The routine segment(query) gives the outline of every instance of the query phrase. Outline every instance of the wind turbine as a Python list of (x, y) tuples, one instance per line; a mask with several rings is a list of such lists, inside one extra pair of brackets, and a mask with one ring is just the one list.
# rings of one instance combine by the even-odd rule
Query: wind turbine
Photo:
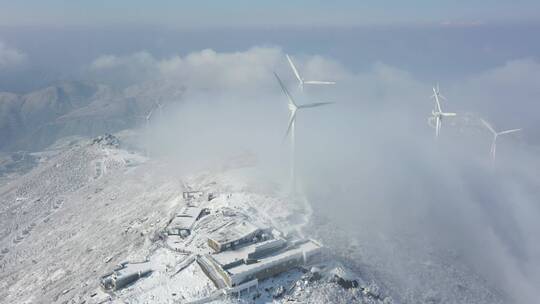
[(155, 109), (155, 107), (152, 107), (149, 112), (145, 115), (140, 115), (136, 116), (145, 119), (145, 126), (148, 131), (150, 120), (151, 118)]
[(295, 136), (295, 130), (296, 116), (298, 111), (302, 109), (317, 107), (334, 103), (332, 102), (326, 102), (310, 103), (299, 105), (296, 103), (275, 71), (274, 74), (283, 92), (286, 96), (288, 100), (289, 116), (289, 120), (287, 130), (285, 134), (284, 141), (289, 135), (291, 140), (291, 176), (293, 191), (295, 190), (296, 186), (295, 163), (295, 145), (296, 141)]
[(329, 81), (324, 81), (308, 80), (304, 80), (300, 75), (297, 69), (292, 60), (288, 54), (286, 54), (286, 57), (288, 61), (290, 66), (294, 73), (299, 83), (299, 87), (302, 92), (305, 84), (322, 85), (331, 85), (336, 83), (337, 82)]
[(509, 134), (512, 133), (520, 131), (522, 129), (514, 129), (498, 132), (486, 121), (484, 119), (480, 119), (483, 124), (486, 128), (492, 132), (493, 136), (490, 152), (493, 161), (495, 160), (496, 152), (496, 142), (499, 135)]
[(443, 117), (449, 117), (456, 116), (456, 113), (448, 112), (443, 112), (441, 108), (440, 99), (442, 99), (446, 100), (446, 98), (441, 94), (440, 93), (439, 84), (437, 84), (436, 87), (433, 87), (433, 91), (434, 93), (431, 97), (431, 98), (435, 98), (437, 109), (438, 110), (432, 110), (432, 115), (431, 120), (435, 120), (435, 134), (436, 138), (438, 138), (440, 131), (442, 123)]

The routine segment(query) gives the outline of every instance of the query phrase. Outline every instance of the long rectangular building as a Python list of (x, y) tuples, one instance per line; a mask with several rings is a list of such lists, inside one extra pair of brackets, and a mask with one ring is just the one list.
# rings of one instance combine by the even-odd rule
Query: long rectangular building
[(322, 253), (320, 244), (313, 240), (305, 240), (296, 242), (291, 244), (282, 239), (275, 239), (270, 242), (265, 242), (244, 247), (240, 250), (234, 251), (226, 251), (216, 254), (206, 256), (213, 264), (216, 270), (230, 288), (255, 280), (259, 281), (289, 270), (295, 267), (307, 265), (320, 261)]

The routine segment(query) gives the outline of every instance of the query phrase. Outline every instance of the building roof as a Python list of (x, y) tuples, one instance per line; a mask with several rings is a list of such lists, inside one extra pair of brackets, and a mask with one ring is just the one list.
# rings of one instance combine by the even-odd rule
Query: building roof
[[(216, 262), (226, 269), (228, 265), (237, 262), (241, 260), (247, 260), (249, 254), (259, 251), (270, 249), (275, 245), (278, 250), (277, 246), (286, 244), (286, 240), (279, 238), (277, 239), (272, 239), (265, 241), (248, 245), (235, 250), (223, 251), (217, 254), (213, 254), (212, 256)], [(269, 251), (268, 255), (272, 254)]]
[(175, 217), (174, 217), (169, 225), (170, 228), (181, 229), (191, 229), (193, 225), (202, 212), (202, 208), (194, 207), (184, 207), (180, 212), (176, 213)]
[(202, 212), (202, 208), (189, 206), (185, 206), (187, 207), (184, 207), (180, 210), (181, 211), (176, 213), (176, 217), (193, 217), (197, 218), (200, 214)]
[(212, 257), (215, 261), (223, 267), (225, 267), (230, 264), (247, 258), (248, 253), (252, 250), (251, 246), (246, 246), (235, 250), (231, 250), (223, 251), (217, 254), (213, 254)]
[(250, 273), (259, 271), (272, 266), (281, 261), (289, 259), (294, 256), (302, 256), (304, 252), (308, 253), (317, 250), (318, 250), (322, 247), (311, 239), (305, 242), (297, 245), (297, 246), (271, 254), (263, 258), (258, 260), (258, 262), (250, 264), (241, 264), (235, 267), (233, 267), (227, 270), (232, 276), (238, 275), (242, 275), (249, 272)]
[(209, 238), (217, 243), (221, 244), (225, 244), (236, 241), (236, 240), (240, 240), (249, 236), (264, 228), (262, 228), (252, 223), (245, 221), (241, 221), (236, 223), (233, 225), (228, 225), (219, 230), (210, 236)]

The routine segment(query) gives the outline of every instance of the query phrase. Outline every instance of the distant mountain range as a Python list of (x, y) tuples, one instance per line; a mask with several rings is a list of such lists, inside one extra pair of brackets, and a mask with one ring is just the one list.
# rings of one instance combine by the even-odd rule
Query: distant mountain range
[[(108, 132), (114, 132), (135, 126), (144, 122), (143, 116), (155, 105), (156, 96), (167, 95), (159, 85), (149, 84), (128, 88), (124, 90), (117, 90), (105, 85), (87, 82), (70, 81), (21, 95), (0, 91), (0, 151), (10, 151), (25, 150), (36, 151), (48, 146), (60, 138), (73, 135), (86, 136), (95, 136)], [(177, 89), (174, 95), (178, 95)]]

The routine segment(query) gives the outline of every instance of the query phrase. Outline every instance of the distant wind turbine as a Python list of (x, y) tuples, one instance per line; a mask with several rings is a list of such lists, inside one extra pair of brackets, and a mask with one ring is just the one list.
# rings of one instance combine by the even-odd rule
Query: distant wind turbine
[(291, 140), (291, 178), (293, 186), (293, 192), (295, 189), (296, 182), (295, 167), (295, 146), (296, 142), (295, 135), (295, 130), (296, 116), (298, 111), (302, 109), (317, 107), (326, 105), (334, 103), (332, 102), (326, 102), (310, 103), (299, 105), (296, 103), (277, 74), (274, 71), (274, 74), (283, 92), (286, 96), (288, 100), (289, 116), (289, 120), (287, 130), (285, 134), (284, 141), (289, 135)]
[(440, 99), (442, 99), (446, 100), (446, 98), (440, 93), (439, 84), (437, 84), (435, 88), (434, 86), (433, 89), (434, 94), (430, 98), (434, 98), (436, 102), (437, 110), (432, 110), (432, 115), (431, 120), (435, 120), (435, 134), (436, 138), (438, 138), (440, 131), (442, 123), (443, 117), (449, 117), (456, 116), (456, 113), (448, 112), (443, 112), (441, 108)]
[(490, 153), (492, 160), (495, 160), (496, 154), (496, 142), (499, 135), (509, 134), (512, 133), (517, 132), (522, 130), (520, 129), (514, 129), (498, 132), (486, 121), (482, 118), (481, 121), (486, 128), (493, 134), (493, 138), (491, 146)]
[(286, 57), (288, 61), (290, 66), (294, 73), (299, 83), (299, 87), (302, 92), (305, 84), (322, 85), (332, 85), (336, 83), (337, 82), (329, 81), (324, 81), (308, 80), (304, 80), (300, 75), (297, 69), (292, 60), (288, 54), (286, 54)]
[(137, 117), (143, 118), (145, 121), (145, 126), (147, 130), (149, 127), (150, 120), (152, 116), (155, 109), (155, 107), (152, 107), (149, 112), (145, 115), (138, 115)]

